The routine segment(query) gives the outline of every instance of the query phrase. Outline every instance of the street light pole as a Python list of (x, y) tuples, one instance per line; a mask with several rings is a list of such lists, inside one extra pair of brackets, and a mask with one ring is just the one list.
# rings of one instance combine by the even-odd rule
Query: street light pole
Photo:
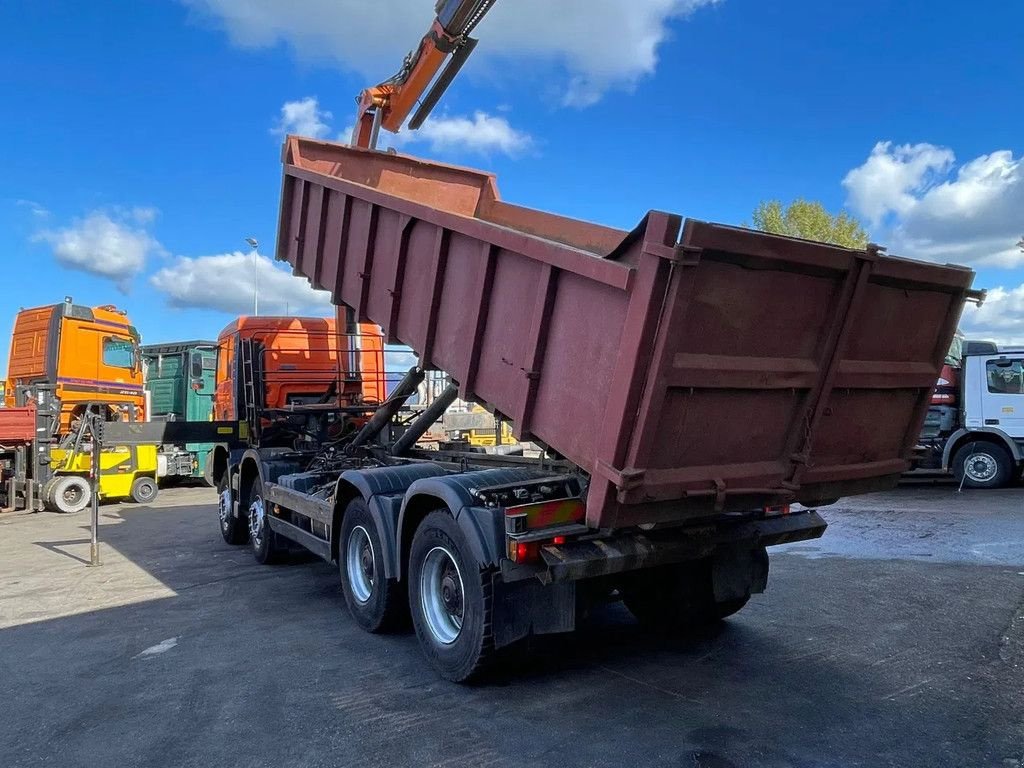
[(254, 307), (253, 312), (254, 316), (258, 316), (258, 292), (259, 288), (258, 265), (258, 242), (254, 237), (249, 237), (245, 240), (252, 249), (254, 276)]

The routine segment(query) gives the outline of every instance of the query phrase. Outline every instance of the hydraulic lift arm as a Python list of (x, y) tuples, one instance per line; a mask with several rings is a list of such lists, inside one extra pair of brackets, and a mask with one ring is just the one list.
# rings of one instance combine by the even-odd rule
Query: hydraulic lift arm
[(463, 66), (479, 41), (468, 36), (498, 0), (438, 0), (435, 7), (436, 17), (429, 32), (425, 35), (416, 49), (407, 55), (400, 71), (385, 82), (365, 90), (358, 97), (358, 111), (351, 143), (356, 147), (375, 148), (380, 127), (397, 133), (425, 91), (429, 90), (409, 122), (409, 128), (414, 130), (420, 127)]

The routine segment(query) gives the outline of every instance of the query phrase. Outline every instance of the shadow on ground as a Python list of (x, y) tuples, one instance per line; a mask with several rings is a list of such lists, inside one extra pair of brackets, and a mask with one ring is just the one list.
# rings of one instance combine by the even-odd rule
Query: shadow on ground
[[(103, 526), (103, 543), (173, 591), (163, 598), (31, 623), (0, 630), (0, 699), (7, 705), (0, 726), (0, 765), (198, 765), (695, 766), (753, 766), (1008, 765), (1023, 754), (1019, 659), (1010, 656), (1019, 638), (1007, 623), (1020, 603), (1024, 578), (1006, 569), (879, 560), (782, 556), (774, 559), (771, 589), (732, 620), (703, 633), (672, 639), (643, 632), (620, 605), (600, 609), (572, 635), (538, 639), (518, 650), (487, 684), (464, 688), (440, 681), (425, 665), (412, 635), (367, 636), (347, 617), (333, 567), (307, 558), (274, 568), (255, 565), (246, 549), (222, 544), (210, 506), (120, 507), (121, 523)], [(85, 568), (65, 555), (74, 536), (48, 538), (42, 524), (31, 557), (58, 558), (98, 584), (114, 572)], [(26, 601), (46, 583), (18, 583)]]

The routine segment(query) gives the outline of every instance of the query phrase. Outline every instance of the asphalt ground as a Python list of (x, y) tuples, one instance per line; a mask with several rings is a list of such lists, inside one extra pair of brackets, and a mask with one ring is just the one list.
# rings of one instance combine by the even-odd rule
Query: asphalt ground
[(246, 549), (226, 546), (218, 534), (211, 490), (167, 489), (151, 507), (127, 504), (101, 507), (101, 568), (88, 568), (88, 515), (22, 514), (0, 516), (0, 766), (495, 766), (682, 766), (704, 768), (739, 766), (1024, 766), (1024, 490), (957, 494), (954, 487), (924, 485), (842, 502), (822, 511), (831, 527), (822, 540), (774, 549), (769, 589), (733, 618), (698, 635), (670, 638), (646, 634), (620, 605), (601, 609), (573, 634), (532, 643), (487, 684), (465, 687), (443, 682), (423, 663), (414, 635), (364, 635), (347, 616), (334, 568), (307, 557), (274, 567), (257, 566)]

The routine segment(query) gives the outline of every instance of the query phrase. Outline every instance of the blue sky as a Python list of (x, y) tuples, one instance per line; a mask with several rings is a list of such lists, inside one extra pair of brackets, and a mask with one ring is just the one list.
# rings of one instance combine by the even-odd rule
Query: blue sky
[[(817, 198), (833, 211), (846, 207), (867, 222), (874, 238), (902, 255), (968, 263), (978, 269), (978, 285), (994, 289), (986, 307), (964, 319), (974, 333), (1024, 343), (1024, 255), (1013, 245), (1024, 231), (1024, 66), (1019, 55), (1024, 4), (885, 1), (837, 4), (727, 0), (503, 0), (478, 31), (481, 44), (423, 136), (400, 146), (408, 152), (495, 171), (504, 199), (629, 229), (652, 207), (708, 220), (742, 224), (760, 199)], [(278, 129), (305, 129), (333, 139), (351, 125), (357, 91), (393, 73), (432, 18), (433, 0), (184, 0), (116, 1), (42, 0), (0, 4), (0, 82), (7, 106), (0, 124), (0, 215), (6, 279), (0, 283), (0, 348), (5, 348), (16, 309), (59, 301), (68, 294), (85, 304), (114, 303), (128, 310), (146, 342), (215, 336), (234, 314), (250, 305), (252, 275), (243, 238), (254, 235), (272, 257), (280, 181)], [(266, 261), (260, 265), (263, 308), (297, 311), (324, 307), (303, 285)]]

